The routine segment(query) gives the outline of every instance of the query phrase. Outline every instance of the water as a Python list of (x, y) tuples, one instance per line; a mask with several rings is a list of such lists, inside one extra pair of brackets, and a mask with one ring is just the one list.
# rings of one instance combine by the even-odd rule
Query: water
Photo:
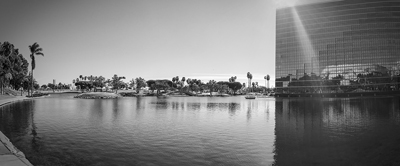
[(151, 97), (98, 100), (72, 98), (72, 94), (60, 94), (45, 98), (14, 103), (0, 108), (0, 129), (27, 157), (35, 165), (387, 165), (400, 163), (397, 158), (400, 154), (400, 121), (399, 98), (314, 99), (276, 99), (270, 98), (247, 100), (242, 96), (221, 98), (195, 97), (173, 97), (162, 99)]
[[(240, 97), (219, 98), (195, 97), (174, 97), (163, 99), (159, 99), (155, 97), (129, 98), (102, 100), (76, 99), (69, 95), (58, 95), (53, 97), (15, 103), (1, 108), (1, 129), (19, 149), (24, 152), (29, 160), (36, 165), (158, 165), (267, 165), (273, 162), (274, 124), (274, 99), (254, 100), (245, 100)], [(36, 131), (37, 135), (33, 134), (32, 128)]]

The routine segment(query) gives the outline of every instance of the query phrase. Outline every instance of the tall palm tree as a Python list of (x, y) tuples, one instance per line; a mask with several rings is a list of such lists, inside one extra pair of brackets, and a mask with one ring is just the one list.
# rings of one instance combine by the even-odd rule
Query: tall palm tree
[(32, 76), (31, 74), (31, 95), (33, 95), (33, 72), (35, 68), (35, 55), (40, 55), (44, 56), (43, 52), (42, 54), (43, 49), (41, 48), (40, 47), (38, 43), (37, 45), (36, 41), (33, 45), (29, 46), (30, 52), (31, 52), (30, 57), (32, 61), (31, 62), (32, 71), (31, 72)]
[(268, 90), (269, 88), (269, 84), (270, 76), (268, 75), (267, 74), (266, 78), (268, 82)]
[(250, 78), (250, 74), (252, 73), (248, 72), (247, 74), (248, 82), (248, 87), (250, 87), (250, 80), (249, 82)]
[(264, 76), (265, 82), (265, 87), (267, 87), (266, 82), (267, 76)]

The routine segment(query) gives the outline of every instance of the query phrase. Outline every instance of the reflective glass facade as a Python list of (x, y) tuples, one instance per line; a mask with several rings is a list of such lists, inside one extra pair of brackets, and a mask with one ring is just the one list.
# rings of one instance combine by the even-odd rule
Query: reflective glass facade
[(398, 86), (400, 71), (400, 2), (396, 0), (348, 0), (304, 5), (277, 9), (276, 16), (276, 87), (278, 92), (285, 93), (299, 92), (304, 93), (342, 92), (363, 91), (389, 91), (398, 90)]

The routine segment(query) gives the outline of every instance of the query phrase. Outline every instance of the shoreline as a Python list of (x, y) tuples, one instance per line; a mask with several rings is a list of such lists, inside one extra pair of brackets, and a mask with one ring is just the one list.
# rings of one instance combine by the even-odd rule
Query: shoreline
[[(0, 165), (4, 165), (23, 166), (33, 166), (26, 158), (24, 154), (24, 153), (19, 150), (10, 142), (9, 138), (3, 134), (1, 130), (0, 132), (0, 143), (1, 141), (0, 150)], [(34, 99), (21, 96), (17, 97), (5, 99), (0, 99), (0, 107), (2, 107), (9, 104), (20, 101), (29, 100)]]

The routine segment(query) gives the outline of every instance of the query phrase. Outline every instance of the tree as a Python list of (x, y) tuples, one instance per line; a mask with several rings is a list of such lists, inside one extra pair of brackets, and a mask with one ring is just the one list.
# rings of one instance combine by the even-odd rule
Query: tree
[(103, 88), (105, 85), (105, 78), (103, 76), (99, 76), (97, 77), (96, 75), (94, 78), (93, 76), (93, 80), (92, 83), (93, 81), (93, 85), (94, 87), (98, 87)]
[(252, 75), (249, 71), (247, 74), (248, 81), (249, 79), (248, 84), (250, 88), (251, 83), (251, 79), (254, 77)]
[(229, 88), (233, 90), (234, 94), (239, 90), (242, 88), (242, 84), (239, 82), (230, 82), (228, 85)]
[(266, 77), (267, 82), (268, 80), (268, 84), (267, 88), (269, 89), (269, 84), (270, 76), (268, 74)]
[(11, 56), (13, 49), (13, 45), (7, 42), (3, 42), (5, 43), (1, 44), (0, 53), (0, 72), (1, 94), (5, 93), (4, 92), (4, 90), (5, 84), (9, 84), (8, 83), (12, 78), (11, 69), (12, 69), (10, 60), (9, 59), (10, 55)]
[(170, 87), (172, 86), (173, 82), (169, 80), (148, 80), (147, 82), (146, 80), (147, 86), (148, 86), (152, 89), (150, 90), (157, 90), (157, 95), (160, 95), (160, 90), (166, 90)]
[(40, 55), (44, 56), (43, 52), (42, 54), (43, 49), (41, 48), (40, 47), (38, 43), (37, 45), (36, 41), (33, 45), (29, 46), (30, 52), (31, 52), (30, 56), (31, 60), (31, 68), (32, 66), (31, 74), (32, 80), (31, 78), (32, 84), (31, 82), (32, 87), (31, 96), (33, 93), (33, 72), (35, 68), (35, 55)]
[(266, 88), (267, 87), (266, 82), (267, 76), (264, 76), (265, 84)]
[(185, 77), (182, 77), (182, 81), (181, 79), (182, 83), (182, 87), (183, 87), (186, 79)]
[(219, 93), (223, 93), (228, 91), (229, 88), (228, 85), (225, 84), (221, 82), (218, 82), (216, 86), (216, 88)]
[(209, 89), (210, 92), (210, 96), (212, 96), (212, 93), (213, 91), (216, 87), (216, 81), (215, 80), (211, 80), (206, 84), (208, 89)]
[(132, 80), (130, 80), (129, 85), (132, 89), (133, 90), (135, 85), (135, 81), (132, 77)]
[(3, 42), (5, 43), (0, 43), (0, 82), (1, 94), (3, 94), (3, 89), (8, 86), (16, 90), (20, 89), (23, 83), (23, 81), (25, 77), (28, 73), (28, 68), (29, 64), (27, 60), (19, 53), (19, 50), (14, 47), (14, 45), (8, 42)]
[[(93, 87), (93, 83), (85, 81), (79, 81), (75, 83), (75, 86), (79, 86), (82, 92), (84, 92), (84, 89), (91, 89)], [(57, 85), (50, 84), (52, 85), (48, 85), (49, 87), (52, 86), (51, 88), (52, 88), (54, 92), (54, 90), (56, 86)]]
[(136, 89), (138, 93), (140, 89), (144, 87), (146, 87), (146, 82), (144, 78), (139, 77), (135, 79), (136, 85)]
[(237, 78), (236, 76), (231, 76), (233, 77), (229, 78), (229, 82), (235, 82)]
[(117, 94), (118, 89), (122, 87), (124, 83), (120, 80), (122, 79), (126, 79), (125, 78), (124, 76), (120, 77), (119, 78), (117, 74), (114, 74), (114, 75), (111, 80), (111, 84), (116, 91), (115, 93)]

